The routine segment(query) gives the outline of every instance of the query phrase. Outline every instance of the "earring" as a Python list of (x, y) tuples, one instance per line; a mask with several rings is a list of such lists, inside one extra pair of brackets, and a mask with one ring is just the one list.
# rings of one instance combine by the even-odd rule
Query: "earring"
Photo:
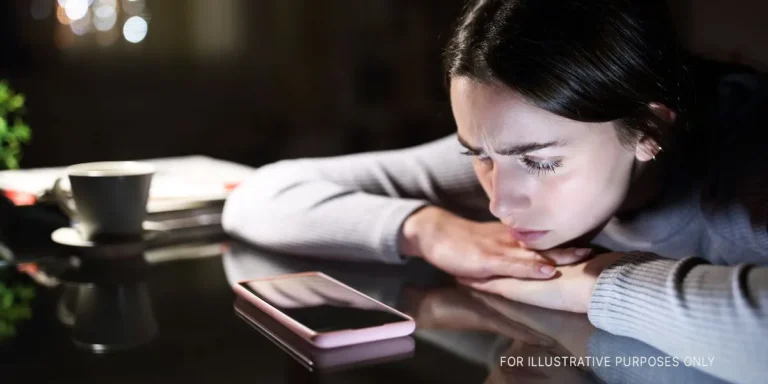
[[(657, 154), (661, 152), (664, 149), (660, 146), (658, 146), (656, 154)], [(655, 153), (653, 156), (652, 154), (652, 159), (655, 161), (656, 160)]]

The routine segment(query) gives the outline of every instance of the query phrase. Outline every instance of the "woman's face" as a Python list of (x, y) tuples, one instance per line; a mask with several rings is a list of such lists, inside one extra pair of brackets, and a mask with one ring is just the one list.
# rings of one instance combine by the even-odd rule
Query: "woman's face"
[(450, 97), (460, 140), (473, 156), (474, 170), (490, 200), (490, 212), (511, 228), (511, 233), (531, 249), (548, 249), (583, 235), (607, 221), (618, 209), (628, 193), (634, 160), (648, 160), (636, 156), (638, 152), (621, 145), (612, 123), (586, 123), (569, 120), (525, 103), (520, 96), (506, 88), (483, 84), (464, 77), (456, 77), (451, 81)]

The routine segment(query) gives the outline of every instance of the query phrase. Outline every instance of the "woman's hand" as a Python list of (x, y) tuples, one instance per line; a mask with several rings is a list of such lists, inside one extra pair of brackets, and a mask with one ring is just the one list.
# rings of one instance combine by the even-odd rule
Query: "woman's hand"
[(459, 282), (479, 290), (497, 294), (512, 300), (542, 307), (581, 313), (586, 313), (589, 305), (598, 276), (606, 267), (620, 258), (624, 254), (615, 252), (598, 255), (587, 261), (578, 264), (558, 267), (555, 277), (544, 281), (524, 280), (512, 278), (499, 278), (481, 279), (459, 278)]
[(498, 276), (537, 279), (551, 278), (555, 272), (555, 265), (562, 265), (576, 262), (589, 255), (589, 249), (566, 248), (538, 252), (526, 249), (523, 244), (512, 237), (509, 228), (500, 222), (489, 222), (485, 223), (470, 221), (438, 207), (426, 207), (411, 215), (403, 225), (400, 247), (401, 253), (411, 256), (421, 257), (431, 264), (444, 271), (458, 277), (477, 278), (487, 278)]

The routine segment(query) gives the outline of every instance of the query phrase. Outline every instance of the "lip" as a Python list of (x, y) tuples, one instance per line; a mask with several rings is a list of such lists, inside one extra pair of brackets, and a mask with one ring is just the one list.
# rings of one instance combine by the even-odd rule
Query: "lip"
[(551, 231), (545, 230), (532, 230), (524, 228), (518, 228), (514, 229), (510, 228), (510, 234), (516, 239), (522, 241), (528, 241), (528, 242), (537, 240), (541, 238)]

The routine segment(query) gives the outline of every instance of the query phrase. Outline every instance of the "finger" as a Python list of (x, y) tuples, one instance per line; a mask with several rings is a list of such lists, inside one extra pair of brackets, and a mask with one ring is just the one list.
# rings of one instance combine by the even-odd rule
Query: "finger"
[(519, 278), (546, 279), (553, 277), (555, 273), (555, 267), (551, 265), (551, 262), (528, 260), (516, 257), (506, 253), (505, 255), (488, 258), (486, 263), (485, 277), (496, 276), (506, 276)]
[(540, 254), (559, 265), (563, 265), (572, 264), (582, 260), (591, 255), (593, 249), (587, 248), (557, 248), (544, 251), (540, 251)]
[(539, 252), (521, 247), (508, 247), (503, 250), (504, 255), (511, 258), (536, 262), (544, 264), (553, 264), (552, 260), (551, 260), (539, 253)]

